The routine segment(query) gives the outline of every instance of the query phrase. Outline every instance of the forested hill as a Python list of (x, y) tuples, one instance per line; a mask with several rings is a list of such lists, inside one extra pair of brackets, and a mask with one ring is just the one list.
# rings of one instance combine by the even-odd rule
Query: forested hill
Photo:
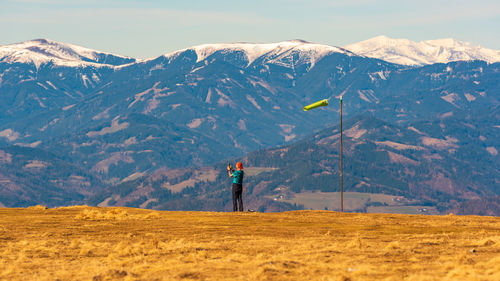
[[(440, 213), (450, 212), (500, 215), (499, 187), (497, 180), (500, 176), (498, 158), (492, 155), (488, 149), (471, 141), (482, 133), (485, 128), (479, 127), (474, 128), (454, 118), (431, 121), (421, 121), (404, 127), (391, 124), (369, 115), (361, 115), (346, 120), (344, 126), (344, 191), (403, 196), (409, 205), (434, 207)], [(291, 145), (248, 153), (243, 162), (247, 166), (245, 182), (245, 201), (253, 208), (265, 211), (293, 209), (305, 207), (285, 200), (273, 200), (277, 198), (292, 199), (298, 194), (310, 192), (340, 192), (340, 144), (339, 125), (323, 130)], [(120, 198), (119, 205), (136, 206), (165, 209), (202, 209), (215, 210), (230, 209), (230, 182), (225, 171), (225, 162), (214, 166), (165, 172), (110, 188), (92, 199), (91, 204), (98, 204), (109, 198)], [(499, 145), (500, 134), (487, 136), (497, 142), (491, 145)], [(163, 192), (164, 197), (158, 197), (157, 192)], [(479, 208), (482, 203), (489, 208)]]

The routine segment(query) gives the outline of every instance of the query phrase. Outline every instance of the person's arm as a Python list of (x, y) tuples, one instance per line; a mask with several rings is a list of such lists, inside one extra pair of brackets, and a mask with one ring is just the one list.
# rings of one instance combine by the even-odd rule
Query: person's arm
[(228, 164), (227, 169), (229, 177), (233, 177), (232, 171), (232, 167), (229, 165)]

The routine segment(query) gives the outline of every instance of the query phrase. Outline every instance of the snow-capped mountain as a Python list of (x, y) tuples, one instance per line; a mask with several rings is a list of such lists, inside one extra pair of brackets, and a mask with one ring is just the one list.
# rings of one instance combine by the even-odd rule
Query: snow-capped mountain
[(297, 63), (299, 64), (306, 63), (310, 64), (311, 69), (315, 63), (331, 53), (340, 53), (350, 55), (354, 54), (342, 48), (308, 42), (303, 40), (291, 40), (276, 43), (267, 43), (263, 44), (247, 43), (206, 44), (200, 45), (169, 53), (164, 57), (175, 57), (187, 51), (191, 50), (195, 52), (197, 56), (197, 62), (201, 61), (217, 52), (228, 53), (242, 53), (247, 62), (247, 66), (251, 64), (255, 61), (261, 59), (263, 63), (272, 63), (281, 64), (285, 66)]
[(460, 61), (481, 60), (491, 63), (496, 62), (500, 62), (500, 51), (484, 48), (480, 46), (475, 46), (470, 43), (456, 40), (451, 38), (447, 39), (431, 40), (416, 42), (406, 39), (394, 39), (384, 36), (379, 36), (362, 42), (344, 46), (344, 48), (353, 52), (359, 55), (381, 59), (390, 62), (405, 65), (415, 65), (419, 66), (436, 63), (447, 63), (453, 61)]
[(46, 39), (36, 39), (28, 41), (2, 46), (0, 46), (0, 62), (21, 63), (34, 63), (38, 68), (41, 64), (51, 62), (55, 65), (60, 66), (78, 67), (79, 66), (90, 65), (98, 67), (101, 66), (115, 66), (135, 62), (136, 60), (132, 58), (94, 50), (79, 46), (70, 44), (62, 43)]

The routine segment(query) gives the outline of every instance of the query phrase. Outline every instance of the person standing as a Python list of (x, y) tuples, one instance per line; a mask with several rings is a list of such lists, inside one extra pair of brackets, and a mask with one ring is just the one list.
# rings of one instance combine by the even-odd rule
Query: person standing
[(229, 163), (227, 168), (229, 176), (233, 178), (232, 189), (233, 207), (233, 211), (235, 212), (239, 210), (239, 211), (243, 211), (243, 202), (242, 197), (243, 189), (242, 184), (244, 175), (243, 166), (241, 162), (237, 162), (236, 165), (236, 171), (233, 170), (230, 164)]

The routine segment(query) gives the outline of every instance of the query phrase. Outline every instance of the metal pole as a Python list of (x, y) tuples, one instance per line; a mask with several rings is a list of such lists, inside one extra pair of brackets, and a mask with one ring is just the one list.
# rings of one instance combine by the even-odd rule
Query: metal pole
[(341, 212), (343, 212), (343, 144), (342, 117), (342, 97), (340, 97), (340, 156), (341, 174), (340, 172), (341, 180)]

